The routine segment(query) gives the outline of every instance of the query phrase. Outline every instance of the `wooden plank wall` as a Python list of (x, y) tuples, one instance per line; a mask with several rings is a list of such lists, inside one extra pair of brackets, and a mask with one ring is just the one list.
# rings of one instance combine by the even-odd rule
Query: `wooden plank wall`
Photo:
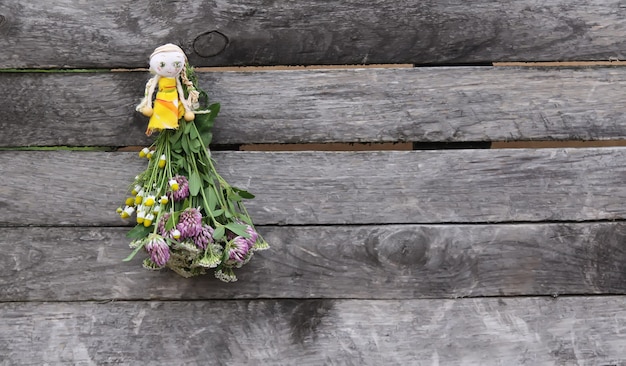
[[(433, 1), (277, 1), (263, 0), (201, 1), (119, 0), (31, 2), (4, 0), (0, 7), (0, 232), (0, 365), (606, 365), (626, 365), (626, 169), (625, 74), (622, 64), (626, 27), (622, 1)], [(195, 66), (210, 67), (200, 74), (200, 82), (223, 107), (215, 126), (214, 156), (225, 179), (258, 195), (247, 207), (272, 249), (258, 254), (231, 285), (209, 277), (184, 279), (168, 271), (145, 271), (137, 260), (121, 262), (129, 251), (124, 233), (130, 228), (114, 214), (126, 185), (144, 165), (132, 150), (151, 141), (143, 133), (146, 121), (133, 110), (147, 78), (147, 58), (154, 47), (166, 42), (180, 43)], [(562, 64), (490, 66), (504, 61), (572, 61)], [(555, 147), (554, 142), (586, 144), (584, 148)], [(281, 66), (251, 70), (233, 66)], [(258, 151), (270, 143), (275, 151)]]

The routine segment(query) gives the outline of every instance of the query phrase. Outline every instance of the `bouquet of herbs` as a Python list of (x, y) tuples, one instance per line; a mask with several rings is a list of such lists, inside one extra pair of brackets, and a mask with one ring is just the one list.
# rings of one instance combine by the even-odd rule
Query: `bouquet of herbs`
[(182, 84), (184, 96), (197, 91), (200, 100), (205, 102), (204, 108), (194, 108), (194, 119), (189, 121), (179, 117), (178, 128), (158, 128), (159, 135), (151, 146), (141, 149), (139, 156), (148, 160), (147, 169), (136, 176), (129, 188), (129, 196), (117, 211), (122, 218), (136, 218), (136, 226), (126, 234), (132, 241), (129, 245), (135, 250), (124, 260), (131, 260), (139, 251), (145, 251), (149, 256), (143, 260), (143, 267), (150, 269), (160, 269), (166, 267), (185, 277), (203, 274), (212, 269), (217, 278), (227, 282), (237, 281), (233, 270), (247, 263), (255, 251), (267, 249), (268, 245), (255, 229), (252, 221), (243, 203), (244, 199), (255, 198), (251, 193), (228, 184), (217, 172), (208, 147), (212, 137), (211, 130), (219, 109), (218, 103), (208, 105), (208, 96), (199, 88), (192, 68), (185, 64), (184, 73), (189, 85)]

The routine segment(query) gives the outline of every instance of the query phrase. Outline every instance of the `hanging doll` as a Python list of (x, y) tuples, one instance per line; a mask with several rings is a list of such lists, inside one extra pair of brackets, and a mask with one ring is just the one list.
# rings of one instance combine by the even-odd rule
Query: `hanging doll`
[[(156, 74), (147, 82), (144, 97), (136, 109), (146, 116), (150, 117), (146, 133), (160, 132), (153, 145), (140, 151), (139, 156), (149, 159), (148, 168), (137, 176), (129, 189), (130, 195), (117, 211), (122, 218), (136, 217), (136, 225), (127, 235), (132, 241), (130, 246), (135, 249), (126, 260), (131, 260), (142, 248), (148, 255), (142, 265), (149, 269), (160, 269), (166, 267), (185, 277), (203, 274), (209, 269), (213, 269), (217, 278), (228, 282), (236, 280), (233, 270), (247, 263), (255, 252), (269, 247), (256, 230), (242, 201), (255, 197), (248, 192), (230, 185), (216, 172), (208, 147), (211, 139), (211, 128), (219, 110), (219, 104), (213, 104), (200, 108), (200, 98), (208, 104), (208, 98), (205, 92), (199, 89), (193, 70), (188, 64), (184, 52), (177, 45), (167, 44), (156, 48), (150, 58), (150, 70)], [(155, 97), (153, 92), (158, 85), (158, 90)]]
[[(187, 58), (181, 48), (173, 44), (167, 44), (157, 48), (150, 56), (150, 70), (156, 74), (146, 84), (145, 95), (141, 102), (135, 109), (150, 118), (146, 133), (149, 137), (154, 131), (166, 129), (177, 129), (179, 125), (178, 120), (184, 116), (185, 121), (192, 121), (195, 116), (193, 109), (197, 107), (198, 98), (199, 94), (187, 76), (186, 68)], [(189, 97), (185, 100), (181, 82), (187, 86), (189, 93)], [(158, 83), (158, 90), (154, 104), (154, 110), (152, 106), (153, 92)]]

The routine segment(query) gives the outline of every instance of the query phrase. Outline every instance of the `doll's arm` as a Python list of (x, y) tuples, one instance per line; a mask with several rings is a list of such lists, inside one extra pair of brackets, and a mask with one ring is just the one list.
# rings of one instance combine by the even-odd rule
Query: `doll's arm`
[(185, 110), (184, 119), (187, 121), (191, 121), (195, 118), (195, 114), (193, 110), (184, 97), (184, 93), (181, 82), (178, 77), (177, 79), (176, 77), (176, 84), (178, 92), (180, 102), (181, 102)]
[(152, 104), (152, 100), (155, 88), (161, 76), (157, 75), (148, 81), (146, 85), (145, 96), (137, 107), (137, 111), (141, 112), (143, 114), (148, 117), (152, 116), (153, 112)]

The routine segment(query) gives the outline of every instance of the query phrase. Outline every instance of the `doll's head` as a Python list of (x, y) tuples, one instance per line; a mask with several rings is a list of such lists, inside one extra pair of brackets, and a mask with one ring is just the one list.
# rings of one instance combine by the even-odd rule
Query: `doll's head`
[(168, 77), (172, 78), (178, 76), (185, 67), (186, 61), (186, 57), (181, 48), (173, 44), (167, 44), (157, 48), (150, 56), (150, 70), (163, 77)]

